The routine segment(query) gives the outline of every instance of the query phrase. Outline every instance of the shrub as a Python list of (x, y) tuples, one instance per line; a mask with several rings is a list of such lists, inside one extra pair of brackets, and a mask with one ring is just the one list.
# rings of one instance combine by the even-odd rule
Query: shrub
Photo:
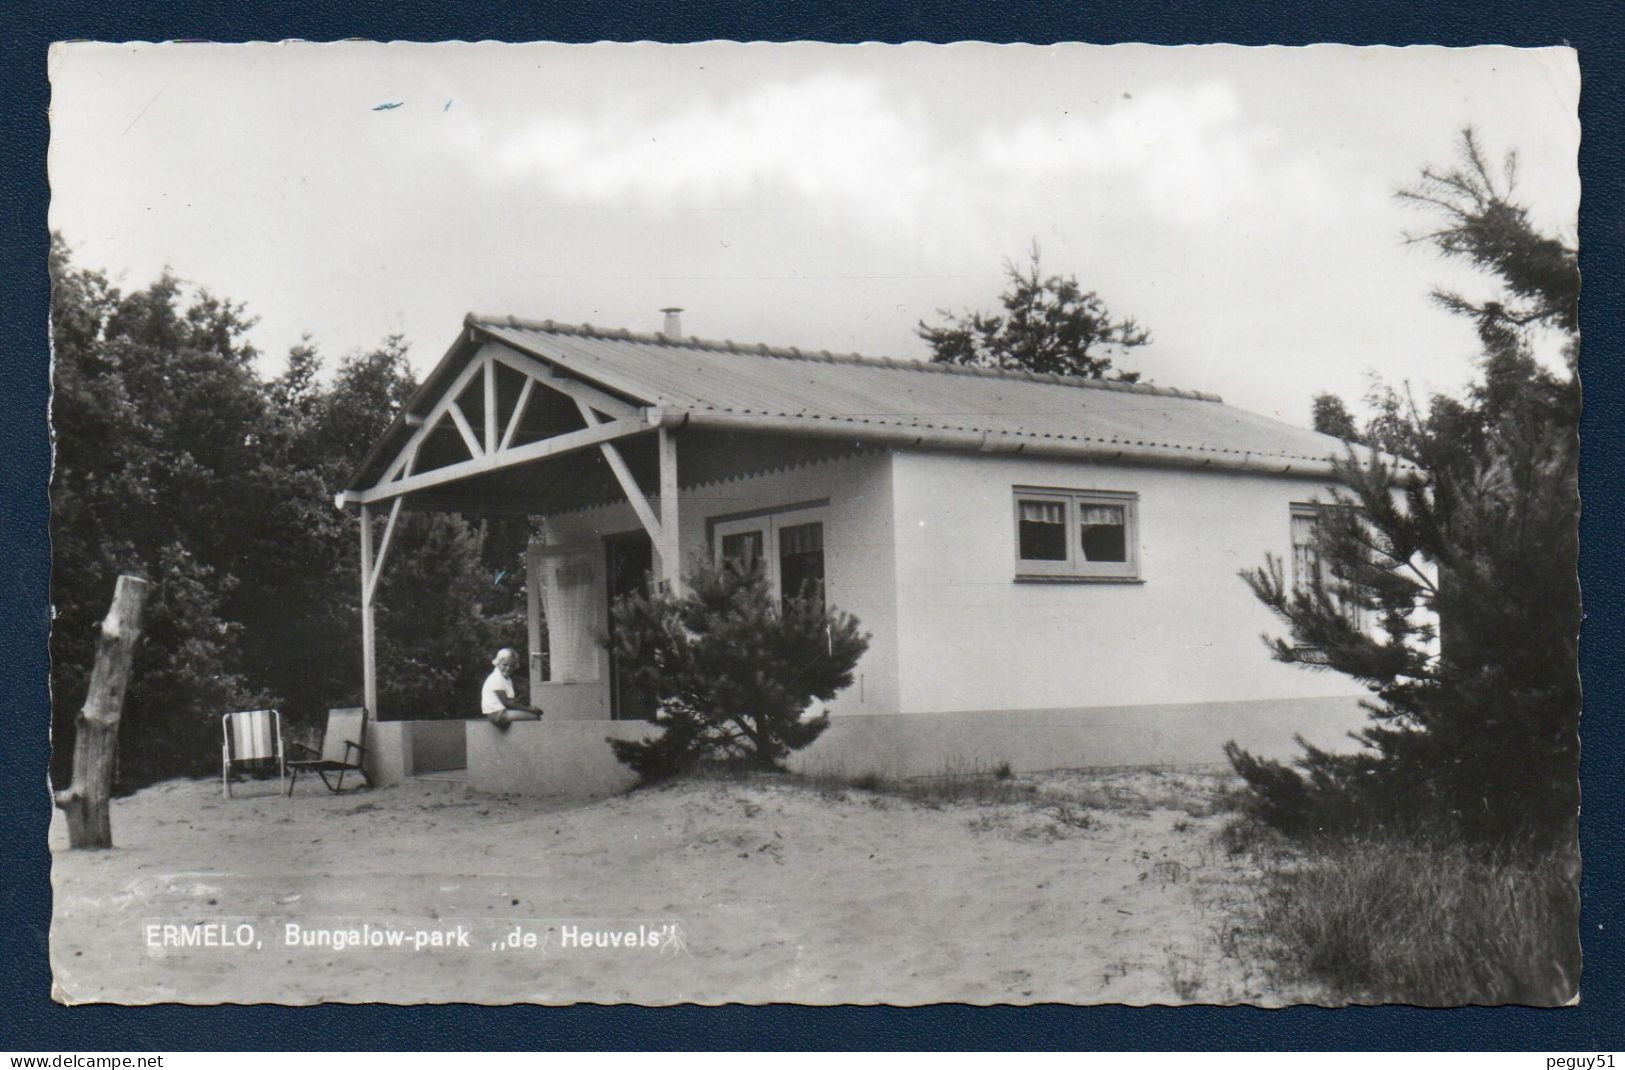
[(655, 698), (662, 735), (646, 741), (609, 740), (618, 758), (648, 783), (714, 760), (753, 769), (777, 769), (790, 752), (812, 743), (827, 725), (827, 714), (803, 718), (812, 701), (827, 701), (852, 682), (852, 671), (869, 642), (852, 615), (826, 607), (817, 595), (776, 600), (759, 570), (740, 570), (697, 562), (689, 572), (687, 593), (630, 594), (617, 600), (614, 610), (616, 656), (629, 670), (633, 684)]

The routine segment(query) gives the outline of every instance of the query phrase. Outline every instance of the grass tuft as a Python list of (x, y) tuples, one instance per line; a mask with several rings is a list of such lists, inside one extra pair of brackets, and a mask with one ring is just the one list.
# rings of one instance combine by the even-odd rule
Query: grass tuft
[(1337, 1001), (1408, 1003), (1427, 1006), (1512, 1003), (1553, 1006), (1568, 1002), (1577, 992), (1580, 962), (1578, 935), (1578, 852), (1572, 847), (1485, 855), (1446, 841), (1416, 838), (1327, 840), (1288, 850), (1278, 841), (1257, 839), (1232, 823), (1221, 836), (1233, 852), (1251, 849), (1263, 868), (1263, 879), (1231, 945), (1260, 956), (1273, 980), (1282, 985), (1307, 982), (1325, 987)]

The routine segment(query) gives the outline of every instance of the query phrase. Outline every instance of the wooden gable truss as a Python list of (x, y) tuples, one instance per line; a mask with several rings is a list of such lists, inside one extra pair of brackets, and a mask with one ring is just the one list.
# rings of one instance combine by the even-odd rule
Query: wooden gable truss
[[(372, 487), (342, 492), (334, 499), (339, 507), (359, 505), (365, 705), (377, 715), (374, 600), (400, 513), (407, 496), (507, 469), (594, 448), (602, 455), (656, 551), (660, 582), (674, 589), (680, 585), (680, 546), (676, 441), (671, 428), (661, 424), (655, 409), (639, 407), (530, 355), (487, 340), (424, 413), (405, 417), (411, 433)], [(517, 441), (531, 406), (548, 392), (570, 399), (585, 426), (527, 442)], [(658, 435), (659, 485), (655, 503), (643, 492), (616, 444), (620, 440), (647, 433)], [(468, 457), (420, 470), (421, 455), (434, 434), (452, 428)], [(510, 369), (522, 377), (518, 395), (505, 418), (498, 403), (498, 367)], [(459, 401), (478, 380), (481, 403), (473, 421)], [(377, 522), (387, 503), (382, 532), (375, 542)]]

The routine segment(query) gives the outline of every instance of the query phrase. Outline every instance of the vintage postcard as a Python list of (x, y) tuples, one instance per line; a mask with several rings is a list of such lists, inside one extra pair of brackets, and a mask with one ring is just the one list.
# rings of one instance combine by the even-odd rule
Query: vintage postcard
[(1579, 995), (1577, 783), (1578, 63), (1567, 48), (406, 44), (67, 44), (50, 53), (53, 396), (53, 978), (60, 1002), (220, 1003), (1565, 1004)]

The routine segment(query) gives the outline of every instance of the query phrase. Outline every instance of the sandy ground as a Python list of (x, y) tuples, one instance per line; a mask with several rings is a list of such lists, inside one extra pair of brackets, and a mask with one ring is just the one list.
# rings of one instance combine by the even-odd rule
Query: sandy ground
[(228, 802), (213, 782), (173, 781), (113, 803), (114, 851), (69, 852), (59, 814), (51, 833), (55, 911), (50, 943), (57, 999), (70, 1002), (519, 1002), (1088, 1003), (1285, 1002), (1221, 952), (1222, 904), (1250, 875), (1213, 842), (1225, 815), (1207, 814), (1217, 777), (1146, 772), (1025, 777), (1032, 800), (989, 804), (924, 802), (877, 792), (820, 789), (770, 778), (682, 783), (573, 807), (537, 799), (473, 795), (454, 783), (422, 781), (335, 797), (303, 783), (295, 799), (276, 798), (274, 781), (249, 785)]

